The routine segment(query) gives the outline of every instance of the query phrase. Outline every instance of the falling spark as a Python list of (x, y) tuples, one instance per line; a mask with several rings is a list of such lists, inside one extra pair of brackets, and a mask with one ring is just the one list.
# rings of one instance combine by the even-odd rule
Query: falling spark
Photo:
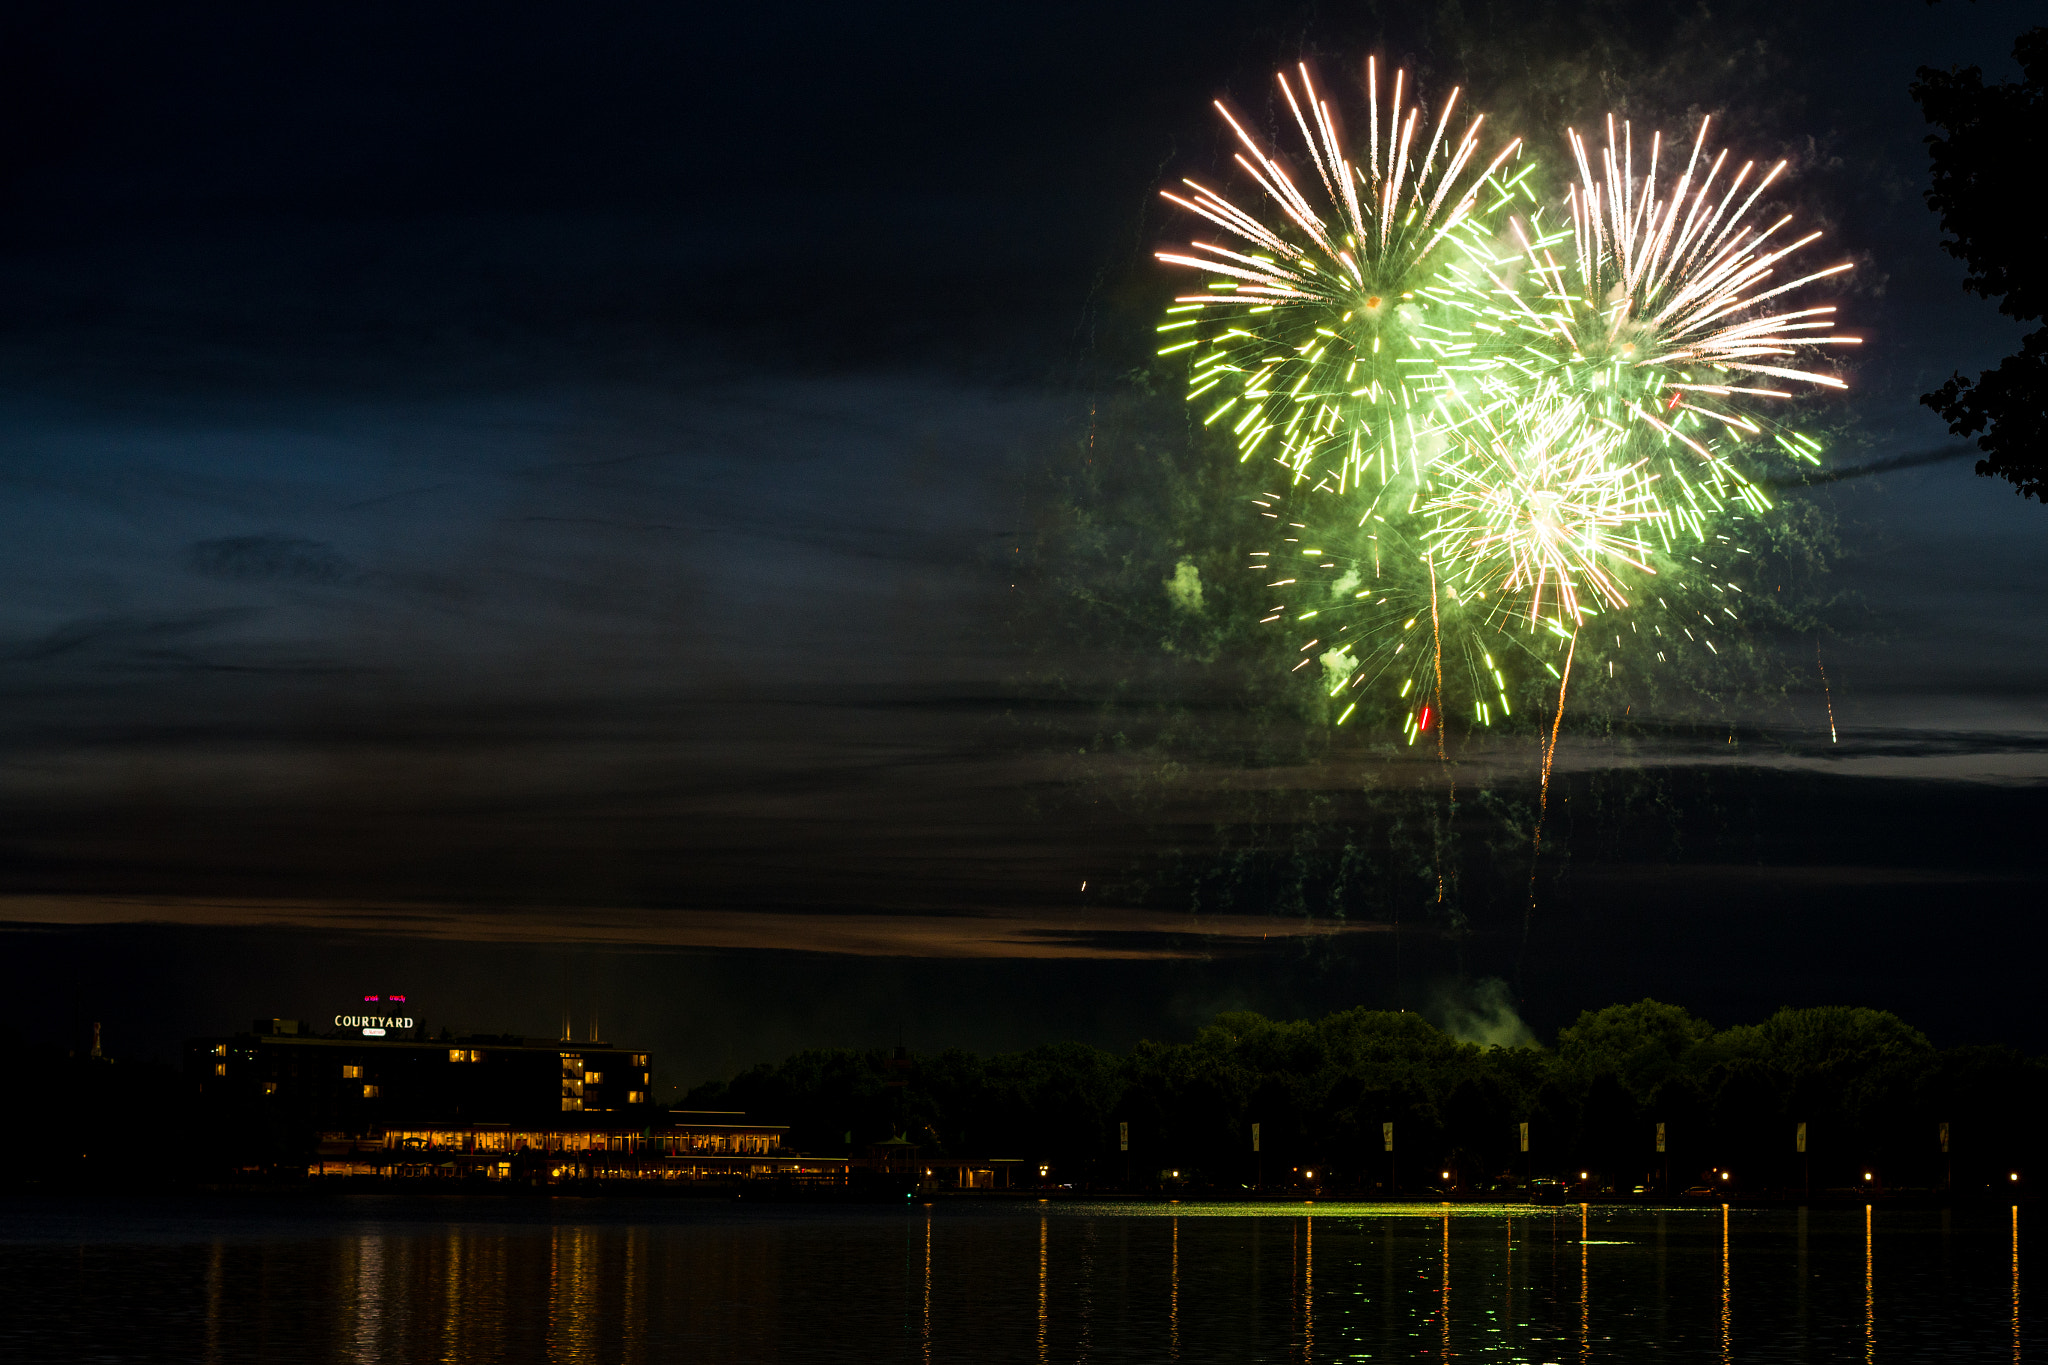
[(1539, 790), (1539, 810), (1532, 834), (1530, 883), (1528, 907), (1525, 913), (1525, 938), (1533, 920), (1537, 902), (1537, 880), (1542, 836), (1547, 813), (1547, 792), (1564, 712), (1572, 660), (1576, 642), (1575, 637), (1567, 651), (1564, 668), (1560, 676), (1558, 694), (1550, 736), (1543, 752)]
[(1831, 691), (1825, 670), (1824, 664), (1821, 660), (1818, 642), (1816, 642), (1816, 662), (1823, 685), (1824, 696), (1830, 727), (1830, 735), (1831, 743), (1838, 743), (1835, 718), (1832, 708)]

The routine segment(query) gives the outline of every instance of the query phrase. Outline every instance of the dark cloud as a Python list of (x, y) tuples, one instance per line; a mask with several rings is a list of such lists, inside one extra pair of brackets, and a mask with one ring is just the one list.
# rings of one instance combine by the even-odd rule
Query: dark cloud
[(177, 646), (229, 623), (247, 619), (252, 613), (245, 609), (227, 608), (162, 615), (114, 615), (70, 621), (21, 649), (15, 657), (24, 662), (40, 662), (87, 656), (94, 665), (153, 663), (180, 656)]
[(256, 535), (220, 538), (194, 542), (186, 552), (191, 569), (200, 575), (231, 582), (281, 582), (328, 586), (341, 585), (360, 578), (360, 572), (331, 545), (317, 541), (288, 537)]

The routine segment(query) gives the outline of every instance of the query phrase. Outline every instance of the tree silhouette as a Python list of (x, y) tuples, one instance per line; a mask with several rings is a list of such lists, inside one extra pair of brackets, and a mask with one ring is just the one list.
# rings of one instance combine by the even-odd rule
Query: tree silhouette
[[(1922, 66), (1910, 90), (1930, 124), (1942, 131), (1927, 137), (1933, 169), (1926, 202), (1940, 214), (1945, 250), (1968, 265), (1964, 289), (1999, 302), (1999, 311), (2022, 322), (2040, 320), (2048, 306), (2048, 262), (2041, 216), (2023, 207), (2025, 189), (2048, 150), (2048, 30), (2038, 26), (2019, 36), (2014, 49), (2024, 80), (1987, 86), (1978, 67), (1943, 72)], [(2048, 326), (2027, 334), (2019, 351), (1973, 381), (1959, 372), (1920, 401), (1940, 413), (1956, 436), (1980, 435), (1978, 474), (2007, 478), (2019, 493), (2048, 501)]]

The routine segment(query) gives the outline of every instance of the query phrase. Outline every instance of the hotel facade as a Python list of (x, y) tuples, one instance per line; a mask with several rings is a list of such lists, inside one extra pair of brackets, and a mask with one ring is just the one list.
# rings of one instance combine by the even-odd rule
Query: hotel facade
[(562, 1181), (720, 1182), (766, 1180), (835, 1185), (874, 1175), (935, 1187), (992, 1189), (997, 1179), (994, 1163), (920, 1157), (908, 1144), (884, 1144), (861, 1156), (812, 1156), (788, 1150), (785, 1126), (748, 1122), (742, 1113), (667, 1110), (654, 1103), (652, 1055), (607, 1043), (489, 1035), (421, 1037), (411, 1016), (392, 1013), (336, 1014), (331, 1030), (317, 1031), (294, 1019), (257, 1019), (247, 1033), (190, 1039), (184, 1064), (205, 1108), (236, 1132), (269, 1135), (275, 1156), (264, 1164), (273, 1175), (303, 1170), (309, 1177), (550, 1183)]
[[(317, 1033), (298, 1020), (256, 1020), (248, 1033), (188, 1041), (185, 1068), (207, 1101), (268, 1102), (283, 1111), (316, 1116), (320, 1126), (354, 1132), (400, 1124), (482, 1122), (559, 1125), (567, 1116), (650, 1120), (661, 1113), (652, 1100), (651, 1056), (600, 1042), (579, 1043), (501, 1035), (429, 1038), (415, 1037), (412, 1018), (400, 1015), (336, 1015), (334, 1030)], [(373, 1025), (355, 1022), (367, 1018), (386, 1021)]]

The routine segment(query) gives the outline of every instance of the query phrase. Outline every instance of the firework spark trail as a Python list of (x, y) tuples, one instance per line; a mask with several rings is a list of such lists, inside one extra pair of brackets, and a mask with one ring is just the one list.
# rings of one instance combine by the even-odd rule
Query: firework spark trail
[(1445, 844), (1454, 832), (1456, 801), (1455, 777), (1448, 760), (1443, 702), (1442, 631), (1434, 564), (1426, 558), (1430, 576), (1430, 599), (1434, 685), (1432, 695), (1436, 721), (1435, 735), (1439, 765), (1447, 783), (1446, 796), (1447, 820), (1437, 830), (1433, 853), (1437, 876), (1437, 901), (1441, 906), (1447, 899)]
[(1440, 764), (1448, 765), (1446, 748), (1443, 700), (1442, 635), (1434, 562), (1426, 560), (1430, 573), (1431, 592), (1432, 646), (1434, 674), (1433, 702), (1438, 720), (1436, 734), (1437, 748)]
[[(1517, 328), (1553, 374), (1562, 374), (1593, 415), (1647, 428), (1660, 448), (1683, 447), (1697, 460), (1693, 479), (1713, 486), (1712, 501), (1733, 497), (1762, 513), (1769, 503), (1729, 455), (1753, 442), (1802, 462), (1818, 464), (1818, 445), (1799, 433), (1780, 430), (1757, 403), (1793, 398), (1787, 383), (1841, 391), (1844, 380), (1815, 368), (1808, 358), (1827, 347), (1860, 345), (1860, 338), (1835, 335), (1832, 305), (1783, 307), (1777, 300), (1851, 269), (1846, 261), (1779, 281), (1780, 267), (1820, 237), (1819, 231), (1779, 241), (1790, 214), (1759, 228), (1747, 216), (1786, 169), (1783, 161), (1750, 184), (1755, 162), (1744, 163), (1715, 194), (1729, 155), (1723, 150), (1700, 172), (1710, 123), (1703, 119), (1686, 164), (1668, 198), (1657, 197), (1663, 136), (1654, 135), (1648, 165), (1638, 179), (1628, 123), (1617, 138), (1612, 117), (1596, 161), (1575, 129), (1566, 133), (1579, 178), (1567, 191), (1568, 226), (1547, 227), (1540, 210), (1510, 224), (1517, 251), (1458, 278), (1473, 313)], [(1500, 268), (1517, 257), (1520, 274), (1513, 280)]]
[[(1782, 160), (1761, 178), (1738, 209), (1727, 211), (1756, 164), (1744, 163), (1715, 207), (1706, 208), (1728, 153), (1719, 153), (1695, 192), (1692, 183), (1710, 126), (1703, 119), (1686, 167), (1668, 201), (1654, 197), (1662, 139), (1657, 133), (1637, 199), (1631, 132), (1624, 122), (1621, 154), (1616, 156), (1613, 118), (1607, 120), (1608, 144), (1600, 150), (1602, 174), (1595, 173), (1576, 129), (1567, 134), (1581, 178), (1568, 192), (1582, 313), (1559, 317), (1572, 340), (1604, 330), (1639, 342), (1638, 353), (1625, 357), (1641, 367), (1694, 359), (1722, 368), (1842, 389), (1843, 381), (1823, 373), (1760, 362), (1815, 346), (1858, 343), (1856, 338), (1793, 335), (1831, 330), (1833, 308), (1825, 305), (1757, 317), (1752, 311), (1765, 302), (1851, 268), (1844, 262), (1765, 289), (1779, 262), (1821, 236), (1817, 231), (1775, 248), (1770, 240), (1792, 220), (1788, 214), (1761, 231), (1743, 221), (1763, 193), (1786, 169)], [(1683, 393), (1699, 386), (1680, 382), (1671, 386)]]
[(1460, 580), (1478, 590), (1526, 598), (1529, 622), (1541, 620), (1546, 594), (1551, 595), (1554, 619), (1575, 629), (1591, 612), (1582, 594), (1613, 610), (1630, 604), (1610, 565), (1615, 560), (1645, 575), (1654, 574), (1640, 527), (1657, 516), (1650, 480), (1637, 464), (1620, 464), (1618, 437), (1611, 429), (1583, 424), (1571, 403), (1530, 400), (1517, 426), (1473, 443), (1462, 460), (1445, 462), (1440, 471), (1449, 488), (1422, 508), (1436, 523), (1427, 533), (1432, 547), (1464, 570)]
[(1551, 734), (1543, 755), (1539, 793), (1539, 814), (1538, 837), (1540, 841), (1541, 813), (1547, 809), (1547, 791), (1559, 735), (1576, 643), (1575, 636), (1567, 649), (1566, 658), (1560, 678), (1557, 707), (1555, 711)]
[(1161, 327), (1163, 355), (1196, 349), (1187, 399), (1215, 395), (1205, 426), (1229, 419), (1243, 460), (1277, 436), (1278, 458), (1301, 478), (1333, 479), (1337, 493), (1421, 474), (1434, 455), (1433, 437), (1499, 398), (1458, 384), (1449, 363), (1475, 346), (1473, 329), (1448, 329), (1445, 311), (1424, 294), (1442, 259), (1466, 250), (1465, 239), (1508, 202), (1516, 183), (1497, 177), (1521, 146), (1512, 141), (1483, 167), (1479, 163), (1483, 114), (1452, 133), (1459, 92), (1453, 91), (1420, 150), (1421, 109), (1403, 104), (1403, 76), (1396, 75), (1383, 143), (1376, 62), (1366, 68), (1371, 133), (1362, 159), (1348, 157), (1332, 105), (1318, 94), (1305, 66), (1297, 69), (1301, 95), (1284, 72), (1277, 79), (1328, 206), (1320, 209), (1226, 107), (1215, 105), (1243, 149), (1234, 158), (1278, 215), (1270, 224), (1205, 185), (1187, 179), (1188, 195), (1164, 191), (1166, 200), (1226, 231), (1240, 246), (1195, 240), (1186, 251), (1161, 251), (1157, 259), (1210, 276), (1207, 290), (1179, 296)]
[(1532, 837), (1530, 882), (1528, 903), (1525, 913), (1524, 938), (1526, 944), (1537, 904), (1537, 880), (1543, 830), (1547, 814), (1547, 791), (1562, 721), (1576, 641), (1575, 636), (1568, 648), (1560, 679), (1557, 702), (1550, 737), (1543, 751), (1539, 789), (1539, 813)]
[(1819, 645), (1817, 639), (1815, 649), (1817, 666), (1823, 686), (1825, 703), (1830, 725), (1830, 733), (1831, 743), (1838, 743), (1835, 717), (1832, 708), (1831, 691), (1825, 670), (1824, 664), (1821, 660)]

